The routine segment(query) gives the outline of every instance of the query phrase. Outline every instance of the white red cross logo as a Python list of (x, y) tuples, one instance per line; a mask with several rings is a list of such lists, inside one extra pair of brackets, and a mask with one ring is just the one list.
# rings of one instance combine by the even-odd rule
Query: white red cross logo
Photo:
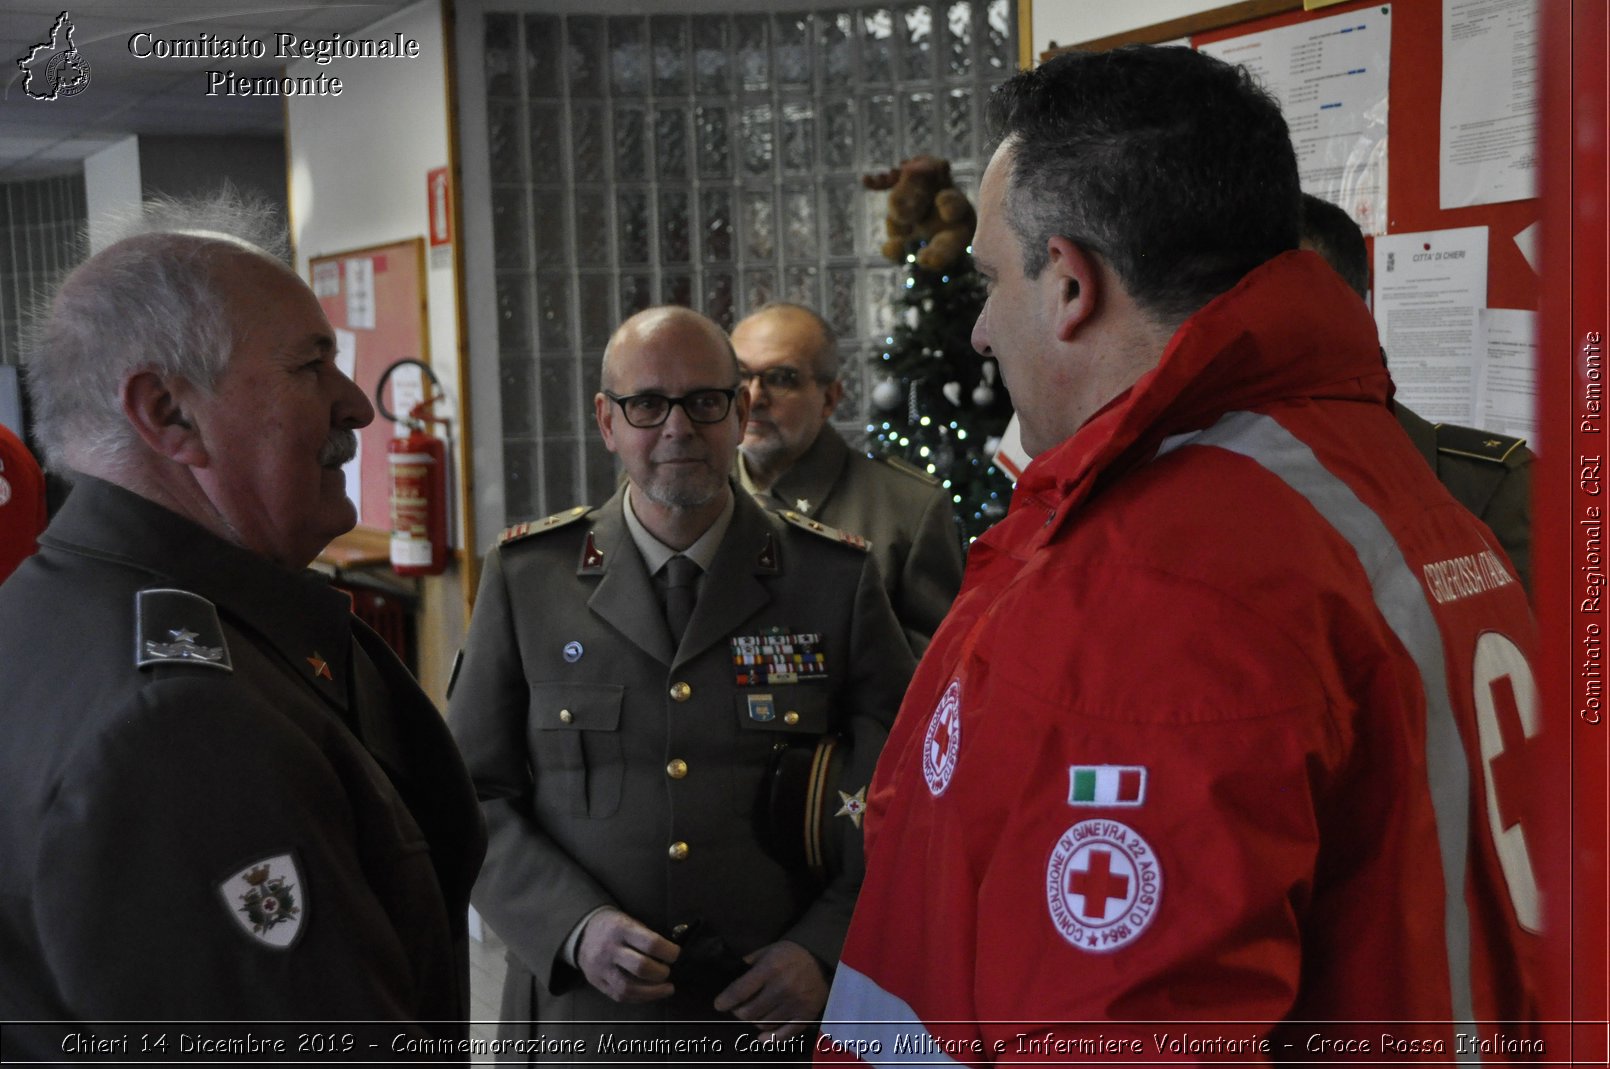
[(932, 715), (925, 734), (923, 749), (923, 774), (931, 794), (938, 796), (949, 786), (958, 758), (961, 732), (960, 717), (960, 680), (953, 680), (947, 688)]
[(1154, 920), (1163, 885), (1161, 865), (1150, 847), (1131, 827), (1116, 821), (1097, 819), (1082, 822), (1065, 831), (1054, 847), (1048, 862), (1045, 888), (1050, 917), (1062, 938), (1080, 950), (1099, 953), (1114, 950), (1136, 939)]

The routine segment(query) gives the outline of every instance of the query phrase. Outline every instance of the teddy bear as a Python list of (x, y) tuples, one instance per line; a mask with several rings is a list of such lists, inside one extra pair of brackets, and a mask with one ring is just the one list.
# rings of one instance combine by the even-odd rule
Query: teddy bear
[(917, 155), (884, 173), (863, 175), (863, 186), (873, 190), (889, 190), (886, 224), (888, 238), (881, 247), (882, 255), (896, 263), (904, 262), (908, 243), (915, 238), (928, 243), (916, 255), (917, 264), (929, 270), (940, 271), (953, 264), (971, 242), (976, 223), (976, 214), (966, 196), (953, 186), (949, 161), (930, 155)]

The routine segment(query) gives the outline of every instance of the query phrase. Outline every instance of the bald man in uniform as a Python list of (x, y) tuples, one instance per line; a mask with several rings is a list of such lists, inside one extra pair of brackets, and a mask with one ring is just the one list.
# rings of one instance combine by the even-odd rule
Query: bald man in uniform
[[(863, 540), (807, 518), (771, 514), (732, 484), (729, 474), (749, 409), (729, 340), (715, 323), (682, 307), (640, 311), (619, 328), (606, 349), (594, 414), (605, 445), (620, 458), (628, 478), (610, 502), (511, 527), (489, 554), (463, 656), (450, 696), (450, 722), (483, 802), (492, 842), (474, 903), (510, 948), (501, 1035), (564, 1041), (561, 1059), (677, 1050), (700, 1062), (768, 1054), (805, 1059), (860, 882), (859, 824), (866, 783), (914, 664)], [(829, 825), (845, 851), (816, 872), (789, 863), (765, 819), (774, 763), (796, 752), (821, 755), (825, 739), (851, 748), (840, 783), (821, 782)], [(642, 1049), (600, 1047), (616, 1037), (648, 1044)]]

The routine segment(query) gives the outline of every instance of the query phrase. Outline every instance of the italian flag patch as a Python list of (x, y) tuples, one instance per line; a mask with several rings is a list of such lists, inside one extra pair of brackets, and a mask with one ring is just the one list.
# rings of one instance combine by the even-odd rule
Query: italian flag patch
[(1092, 765), (1076, 765), (1069, 768), (1069, 785), (1068, 804), (1076, 806), (1139, 806), (1145, 799), (1146, 769), (1142, 766)]

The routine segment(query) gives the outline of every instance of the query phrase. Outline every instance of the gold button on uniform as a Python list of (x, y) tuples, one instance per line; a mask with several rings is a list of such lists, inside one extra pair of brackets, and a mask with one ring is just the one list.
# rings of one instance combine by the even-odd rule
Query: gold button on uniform
[(686, 859), (689, 853), (689, 847), (687, 843), (682, 841), (678, 841), (672, 843), (668, 849), (668, 855), (671, 860), (676, 861), (681, 861)]
[(568, 709), (561, 709), (558, 715), (562, 723), (568, 724), (572, 723), (574, 718), (572, 712)]
[(689, 925), (685, 923), (679, 923), (672, 928), (670, 934), (673, 941), (680, 941), (687, 933), (689, 929)]
[(674, 759), (667, 764), (666, 769), (668, 775), (674, 779), (682, 779), (688, 774), (688, 764), (682, 759)]
[(689, 699), (692, 693), (692, 689), (690, 685), (685, 682), (677, 682), (669, 689), (669, 694), (672, 699), (678, 702), (683, 702)]
[(785, 713), (783, 717), (784, 723), (791, 726), (799, 724), (800, 716), (797, 711), (790, 710)]

